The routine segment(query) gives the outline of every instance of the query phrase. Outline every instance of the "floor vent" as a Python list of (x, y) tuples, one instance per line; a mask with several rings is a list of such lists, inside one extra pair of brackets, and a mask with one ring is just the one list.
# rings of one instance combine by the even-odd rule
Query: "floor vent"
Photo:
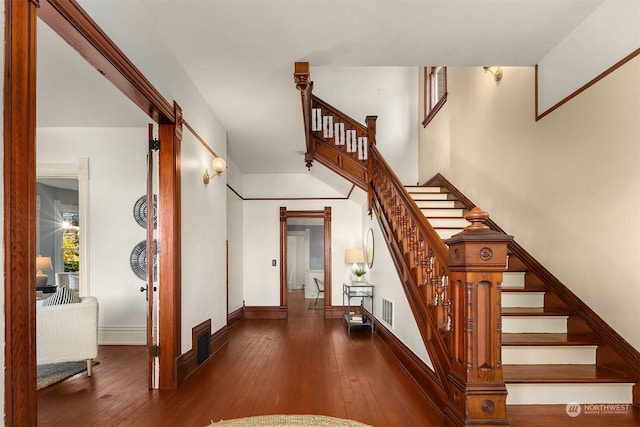
[(393, 327), (393, 302), (385, 299), (383, 297), (382, 304), (382, 320), (390, 326)]
[(207, 320), (193, 328), (192, 333), (193, 334), (192, 339), (193, 343), (197, 356), (197, 364), (199, 365), (209, 358), (211, 354), (210, 349), (211, 325), (211, 321)]

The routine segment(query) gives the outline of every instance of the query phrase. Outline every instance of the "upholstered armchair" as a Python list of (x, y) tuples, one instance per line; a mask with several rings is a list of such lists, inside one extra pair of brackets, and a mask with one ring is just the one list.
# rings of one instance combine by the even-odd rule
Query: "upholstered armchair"
[(81, 298), (81, 302), (37, 307), (36, 316), (37, 364), (43, 364), (87, 360), (87, 375), (92, 376), (93, 359), (97, 357), (98, 347), (97, 339), (98, 333), (98, 304), (95, 297), (88, 296)]

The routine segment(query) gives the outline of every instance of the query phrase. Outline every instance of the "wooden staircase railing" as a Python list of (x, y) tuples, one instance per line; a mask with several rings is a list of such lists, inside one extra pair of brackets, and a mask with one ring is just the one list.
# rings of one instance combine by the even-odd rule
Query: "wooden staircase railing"
[(473, 224), (447, 241), (456, 248), (450, 251), (409, 195), (395, 174), (380, 154), (375, 145), (375, 116), (367, 117), (367, 126), (362, 126), (327, 103), (312, 95), (308, 63), (296, 63), (294, 75), (296, 86), (301, 92), (307, 150), (304, 158), (308, 168), (314, 159), (367, 191), (370, 211), (375, 212), (421, 335), (434, 368), (431, 390), (436, 390), (434, 400), (444, 408), (446, 425), (508, 425), (506, 414), (506, 388), (502, 377), (501, 356), (501, 342), (500, 285), (506, 265), (506, 243), (512, 237), (490, 230), (485, 224), (489, 215), (476, 208), (465, 217)]
[(368, 152), (370, 144), (375, 144), (376, 116), (369, 116), (365, 119), (368, 126), (364, 126), (311, 93), (313, 84), (309, 80), (309, 70), (308, 63), (297, 62), (295, 66), (294, 78), (302, 99), (303, 120), (305, 128), (306, 148), (305, 158), (306, 166), (310, 169), (314, 160), (319, 162), (333, 171), (367, 191), (368, 185)]

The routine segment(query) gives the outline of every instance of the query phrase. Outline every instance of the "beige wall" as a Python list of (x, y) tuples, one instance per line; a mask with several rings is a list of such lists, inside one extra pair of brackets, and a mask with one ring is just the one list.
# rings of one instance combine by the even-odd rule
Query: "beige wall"
[(504, 78), (497, 83), (479, 67), (448, 68), (448, 101), (430, 124), (420, 132), (419, 157), (419, 178), (422, 183), (439, 171), (473, 201), (490, 213), (493, 219), (636, 348), (640, 348), (640, 273), (637, 267), (640, 256), (640, 229), (635, 218), (640, 209), (640, 123), (640, 57), (637, 57), (540, 121), (534, 121), (534, 67), (509, 67), (504, 69)]

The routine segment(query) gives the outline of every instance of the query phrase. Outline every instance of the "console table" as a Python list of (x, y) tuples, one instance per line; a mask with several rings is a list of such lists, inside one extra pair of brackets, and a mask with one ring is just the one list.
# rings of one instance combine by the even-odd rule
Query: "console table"
[[(366, 283), (343, 283), (343, 317), (347, 325), (349, 336), (352, 327), (359, 327), (364, 326), (369, 327), (372, 333), (374, 329), (373, 310), (374, 286)], [(352, 306), (351, 302), (352, 298), (360, 298), (359, 312), (352, 311), (352, 307), (359, 307), (357, 306)], [(370, 302), (370, 310), (371, 318), (366, 315), (365, 308), (365, 301)]]

